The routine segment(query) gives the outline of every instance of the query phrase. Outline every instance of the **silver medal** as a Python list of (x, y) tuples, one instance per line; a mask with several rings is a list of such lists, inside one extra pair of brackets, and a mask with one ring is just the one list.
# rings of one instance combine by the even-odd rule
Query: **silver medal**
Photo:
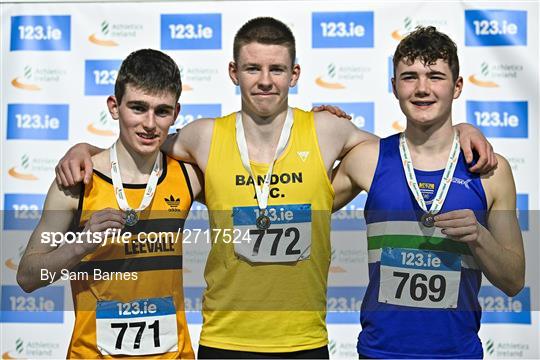
[(134, 226), (138, 221), (138, 214), (132, 209), (126, 211), (126, 225), (129, 226)]
[(270, 218), (267, 216), (263, 214), (256, 219), (256, 224), (257, 228), (261, 230), (265, 230), (269, 228), (271, 223)]
[(422, 224), (426, 227), (433, 227), (434, 225), (435, 220), (434, 219), (434, 214), (430, 213), (432, 212), (428, 212), (424, 214), (423, 214), (421, 218), (421, 220)]

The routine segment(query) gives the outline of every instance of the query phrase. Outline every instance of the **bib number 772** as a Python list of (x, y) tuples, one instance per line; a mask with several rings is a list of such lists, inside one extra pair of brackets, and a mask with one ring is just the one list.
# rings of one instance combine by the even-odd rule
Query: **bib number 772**
[(276, 263), (295, 262), (309, 258), (311, 245), (311, 204), (289, 204), (287, 205), (275, 205), (267, 207), (267, 212), (270, 223), (270, 227), (264, 230), (256, 228), (256, 220), (260, 213), (259, 207), (233, 207), (233, 221), (234, 229), (249, 235), (248, 239), (243, 238), (241, 242), (234, 244), (235, 253), (240, 259), (255, 263)]
[(298, 248), (294, 248), (300, 238), (300, 233), (297, 227), (292, 227), (285, 229), (280, 228), (263, 230), (256, 229), (252, 229), (249, 231), (250, 235), (256, 235), (257, 237), (254, 243), (252, 254), (253, 256), (257, 256), (259, 252), (262, 241), (266, 234), (270, 235), (274, 235), (274, 237), (270, 251), (270, 256), (276, 256), (278, 251), (278, 247), (283, 234), (286, 239), (292, 237), (292, 239), (288, 245), (285, 250), (285, 255), (300, 255), (302, 251)]

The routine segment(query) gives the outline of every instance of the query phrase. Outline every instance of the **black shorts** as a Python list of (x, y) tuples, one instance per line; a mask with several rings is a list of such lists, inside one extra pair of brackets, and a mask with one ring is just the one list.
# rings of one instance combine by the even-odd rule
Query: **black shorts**
[(299, 351), (291, 352), (278, 352), (274, 353), (270, 352), (253, 352), (229, 350), (221, 349), (199, 345), (197, 359), (329, 359), (329, 354), (328, 347), (324, 346), (319, 348)]

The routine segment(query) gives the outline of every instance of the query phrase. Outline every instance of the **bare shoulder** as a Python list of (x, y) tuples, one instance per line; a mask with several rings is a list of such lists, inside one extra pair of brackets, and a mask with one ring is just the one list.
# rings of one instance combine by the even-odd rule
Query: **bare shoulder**
[(364, 142), (356, 146), (347, 153), (342, 161), (342, 165), (346, 174), (352, 179), (353, 179), (357, 186), (363, 190), (368, 191), (370, 190), (371, 185), (375, 172), (378, 161), (379, 153), (379, 139), (372, 139)]
[(104, 174), (109, 176), (110, 174), (110, 154), (108, 149), (104, 151), (103, 151), (92, 156), (91, 160), (93, 164), (95, 170), (96, 170)]
[(356, 129), (355, 125), (349, 120), (344, 118), (341, 118), (327, 111), (323, 111), (314, 113), (314, 122), (319, 134), (327, 134), (330, 136), (334, 136), (337, 134), (345, 134), (349, 131)]
[(355, 146), (347, 153), (343, 159), (343, 162), (349, 166), (353, 166), (357, 168), (360, 168), (365, 171), (373, 167), (374, 168), (377, 163), (379, 156), (379, 139), (374, 139), (372, 140), (368, 140), (362, 143)]
[(193, 156), (201, 151), (201, 147), (205, 149), (208, 147), (211, 141), (215, 119), (211, 118), (201, 118), (189, 123), (180, 130), (177, 142), (183, 145), (184, 148)]
[(56, 181), (53, 181), (49, 189), (46, 197), (44, 206), (44, 210), (77, 210), (80, 196), (83, 196), (82, 191), (83, 187), (82, 183), (80, 183), (70, 187), (62, 187), (58, 185)]
[(490, 172), (482, 176), (482, 182), (487, 184), (496, 183), (500, 181), (504, 181), (504, 179), (512, 179), (513, 177), (511, 167), (507, 159), (503, 156), (497, 153), (495, 154), (498, 162), (496, 167)]
[(212, 132), (215, 119), (213, 118), (202, 118), (191, 122), (186, 125), (181, 129), (180, 133), (187, 133), (190, 135), (195, 135), (199, 136), (204, 134), (208, 132)]
[(491, 208), (492, 205), (497, 202), (510, 204), (515, 202), (516, 192), (515, 184), (510, 164), (506, 158), (499, 154), (495, 154), (498, 161), (497, 167), (487, 174), (481, 177), (481, 181), (485, 191), (488, 203), (488, 208)]

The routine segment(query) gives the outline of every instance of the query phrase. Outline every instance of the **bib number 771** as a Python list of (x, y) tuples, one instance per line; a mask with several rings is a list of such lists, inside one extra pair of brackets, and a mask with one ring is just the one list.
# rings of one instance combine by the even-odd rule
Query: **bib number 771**
[(135, 300), (128, 302), (106, 301), (99, 301), (96, 310), (96, 330), (97, 346), (102, 355), (122, 355), (137, 356), (159, 354), (178, 350), (178, 337), (175, 305), (171, 296), (163, 298), (156, 298)]

